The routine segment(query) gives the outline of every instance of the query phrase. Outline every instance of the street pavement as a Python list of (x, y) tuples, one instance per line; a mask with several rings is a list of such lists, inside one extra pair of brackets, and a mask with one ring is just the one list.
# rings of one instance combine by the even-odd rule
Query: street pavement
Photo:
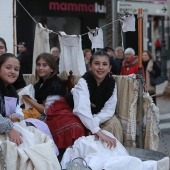
[[(165, 82), (161, 84), (156, 86), (156, 93), (158, 94), (157, 101), (157, 105), (160, 111), (160, 119), (159, 126), (162, 136), (160, 139), (158, 151), (167, 154), (168, 152), (170, 153), (170, 95), (168, 96), (164, 94), (165, 87), (167, 86), (168, 81), (165, 81)], [(168, 155), (170, 156), (170, 154)]]

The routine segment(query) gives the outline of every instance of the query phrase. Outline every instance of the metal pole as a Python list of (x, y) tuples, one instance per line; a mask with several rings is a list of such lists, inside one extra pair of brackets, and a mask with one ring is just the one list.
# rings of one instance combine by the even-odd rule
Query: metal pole
[[(115, 49), (118, 45), (118, 37), (119, 39), (118, 34), (118, 28), (119, 22), (115, 22), (113, 25), (112, 23), (113, 27), (112, 25), (113, 33), (112, 39), (113, 38), (112, 40), (113, 44), (113, 48)], [(116, 20), (117, 18), (117, 0), (112, 0), (112, 20)]]
[[(168, 17), (167, 16), (168, 26), (168, 47), (170, 47), (170, 18)], [(168, 56), (170, 56), (170, 49), (168, 49)], [(169, 59), (169, 58), (168, 57), (168, 59)]]
[(17, 18), (16, 13), (16, 0), (13, 0), (13, 54), (16, 55), (17, 55), (17, 46), (14, 46), (17, 44), (16, 37), (16, 16)]
[(166, 51), (165, 46), (166, 48), (165, 37), (164, 22), (164, 16), (162, 16), (161, 19), (161, 24), (162, 34), (161, 49), (161, 67), (162, 71), (161, 69), (161, 75), (164, 80), (167, 80), (167, 66), (166, 55)]
[(140, 9), (142, 8), (138, 9), (138, 59), (139, 63), (138, 61), (139, 68), (138, 66), (139, 82), (140, 82), (139, 85), (139, 112), (140, 116), (139, 125), (139, 140), (138, 142), (140, 143), (137, 143), (137, 147), (142, 148), (143, 148), (143, 89), (142, 72), (142, 55), (143, 39), (143, 22), (142, 13), (142, 9)]

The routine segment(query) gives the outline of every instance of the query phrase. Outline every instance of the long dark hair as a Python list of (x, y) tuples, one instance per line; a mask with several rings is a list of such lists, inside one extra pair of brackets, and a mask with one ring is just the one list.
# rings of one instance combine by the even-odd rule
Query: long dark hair
[(110, 57), (107, 52), (106, 52), (103, 50), (99, 50), (94, 53), (93, 54), (90, 59), (90, 63), (91, 65), (93, 61), (96, 56), (102, 56), (100, 57), (104, 56), (108, 58), (109, 65), (110, 63)]
[(150, 51), (144, 50), (143, 53), (146, 52), (148, 55), (151, 61), (152, 58), (152, 55)]
[(17, 57), (11, 53), (5, 53), (1, 55), (0, 58), (0, 69), (1, 67), (4, 63), (5, 63), (8, 58), (14, 58), (18, 60), (19, 61)]
[[(50, 77), (51, 77), (57, 74), (57, 69), (56, 62), (53, 56), (51, 55), (53, 54), (47, 53), (42, 53), (37, 57), (36, 61), (36, 65), (37, 63), (40, 59), (43, 59), (53, 71)], [(36, 78), (38, 78), (39, 77), (37, 73), (36, 74)]]
[(4, 44), (5, 49), (7, 52), (7, 48), (5, 40), (1, 37), (0, 38), (0, 43), (1, 41), (3, 45)]
[[(2, 79), (0, 77), (0, 93), (2, 96), (2, 97), (6, 96), (10, 97), (14, 97), (18, 98), (18, 96), (14, 87), (12, 86), (14, 85), (10, 85), (6, 86), (5, 85)], [(0, 69), (2, 66), (6, 61), (7, 60), (10, 58), (14, 58), (18, 60), (19, 61), (16, 56), (10, 53), (4, 53), (6, 54), (2, 54), (0, 57)]]

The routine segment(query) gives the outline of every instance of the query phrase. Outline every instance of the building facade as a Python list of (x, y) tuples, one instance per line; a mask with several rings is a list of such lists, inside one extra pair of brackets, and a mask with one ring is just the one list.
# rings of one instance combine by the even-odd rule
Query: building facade
[[(46, 25), (48, 29), (55, 31), (53, 32), (63, 31), (69, 35), (75, 34), (76, 35), (80, 35), (88, 32), (87, 26), (93, 29), (102, 25), (106, 24), (105, 17), (106, 12), (106, 8), (104, 4), (104, 0), (64, 0), (28, 0), (20, 0), (20, 1), (24, 7), (35, 20), (36, 22), (41, 23), (45, 26)], [(34, 36), (35, 27), (36, 23), (33, 20), (18, 2), (17, 2), (17, 42), (23, 41), (27, 42), (30, 50), (33, 50)], [(50, 32), (50, 46), (59, 46), (58, 35)], [(91, 43), (89, 39), (87, 34), (82, 37), (82, 48), (91, 48)], [(104, 32), (105, 37), (105, 29)]]

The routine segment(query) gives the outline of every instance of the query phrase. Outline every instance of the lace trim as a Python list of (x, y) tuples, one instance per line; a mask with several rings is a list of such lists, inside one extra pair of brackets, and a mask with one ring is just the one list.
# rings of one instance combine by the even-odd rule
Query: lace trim
[[(149, 103), (147, 109), (146, 107), (145, 112), (146, 120), (150, 115), (150, 120), (151, 122), (149, 130), (150, 128), (150, 139), (148, 139), (149, 141), (149, 147), (151, 150), (155, 150), (155, 152), (158, 148), (159, 138), (158, 134), (159, 132), (158, 125), (160, 112), (159, 114), (159, 108), (153, 103), (153, 99), (151, 97), (148, 93), (144, 93), (143, 97), (144, 96), (147, 100), (148, 98)], [(146, 121), (146, 127), (147, 125), (147, 119)]]

